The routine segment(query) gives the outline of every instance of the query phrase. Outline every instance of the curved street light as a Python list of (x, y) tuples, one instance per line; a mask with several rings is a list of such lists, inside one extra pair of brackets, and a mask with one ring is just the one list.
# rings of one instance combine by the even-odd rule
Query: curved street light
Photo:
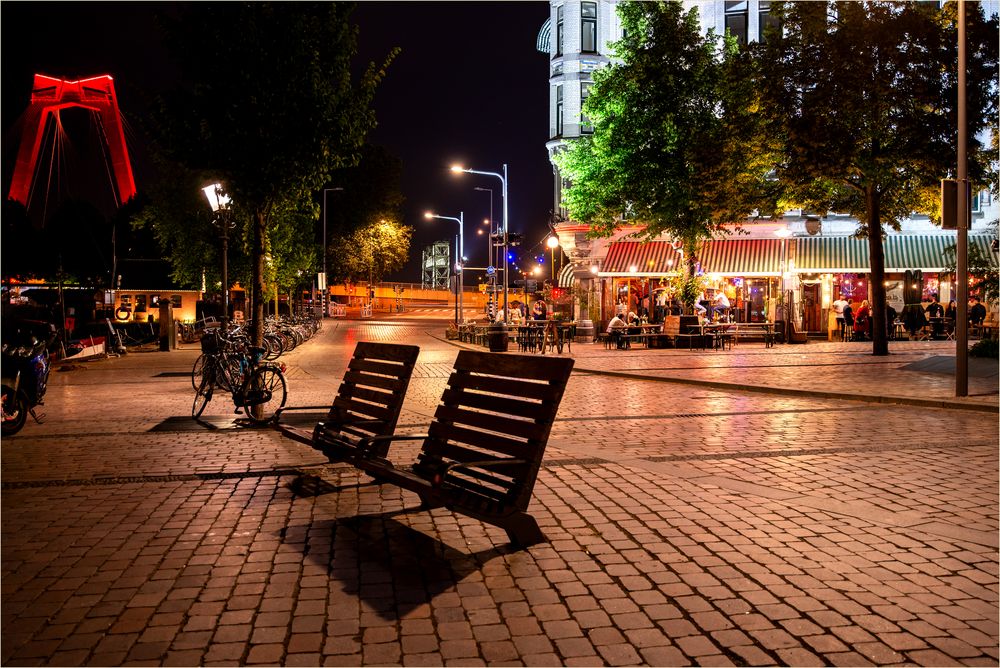
[(464, 271), (463, 272), (464, 254), (464, 212), (460, 212), (459, 217), (445, 216), (435, 214), (431, 212), (425, 212), (424, 217), (429, 220), (434, 219), (452, 220), (459, 224), (459, 231), (457, 249), (458, 258), (455, 265), (456, 272), (459, 278), (456, 301), (456, 306), (455, 325), (458, 326), (459, 322), (459, 314), (460, 310), (464, 315), (463, 307)]
[(469, 169), (464, 168), (460, 165), (454, 165), (449, 169), (454, 173), (465, 173), (489, 176), (493, 176), (501, 180), (502, 187), (503, 211), (503, 246), (504, 268), (504, 288), (503, 305), (504, 323), (509, 325), (508, 292), (508, 199), (507, 174), (507, 165), (503, 164), (503, 174), (492, 172)]

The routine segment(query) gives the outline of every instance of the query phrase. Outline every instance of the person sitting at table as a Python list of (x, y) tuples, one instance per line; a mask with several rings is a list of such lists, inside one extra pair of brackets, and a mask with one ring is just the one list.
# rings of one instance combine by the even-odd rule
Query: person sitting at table
[(720, 289), (716, 292), (714, 308), (715, 313), (720, 316), (720, 319), (728, 319), (729, 310), (731, 306), (730, 302), (724, 291)]
[(925, 307), (925, 311), (932, 326), (932, 338), (938, 339), (943, 333), (943, 328), (944, 308), (938, 300), (938, 294), (932, 294), (931, 303)]
[(985, 307), (978, 296), (971, 297), (972, 305), (970, 306), (968, 314), (970, 323), (976, 326), (981, 326), (985, 320), (987, 312)]
[(539, 298), (532, 306), (531, 319), (536, 320), (545, 320), (547, 315), (547, 311), (545, 302)]
[(615, 343), (618, 349), (623, 349), (625, 341), (623, 337), (626, 330), (626, 323), (619, 314), (615, 314), (609, 323), (606, 332), (609, 336), (611, 341)]

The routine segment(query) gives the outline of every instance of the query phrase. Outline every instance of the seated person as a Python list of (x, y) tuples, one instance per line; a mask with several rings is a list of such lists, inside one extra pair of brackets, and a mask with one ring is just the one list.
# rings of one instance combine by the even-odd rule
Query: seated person
[(978, 326), (982, 325), (986, 317), (987, 312), (979, 297), (974, 296), (970, 299), (972, 300), (972, 305), (969, 309), (969, 320), (971, 324)]
[(890, 340), (895, 338), (895, 322), (898, 316), (897, 312), (887, 300), (885, 312), (887, 336)]
[(943, 320), (945, 313), (944, 307), (939, 303), (937, 294), (932, 294), (931, 303), (925, 307), (926, 314), (932, 325), (932, 337), (936, 339), (942, 337), (944, 325)]
[(624, 347), (625, 340), (622, 338), (626, 330), (626, 323), (619, 314), (616, 314), (609, 323), (606, 332), (619, 349)]
[(719, 315), (722, 320), (728, 319), (729, 310), (731, 305), (723, 290), (718, 290), (715, 296), (715, 302), (714, 309), (715, 313)]

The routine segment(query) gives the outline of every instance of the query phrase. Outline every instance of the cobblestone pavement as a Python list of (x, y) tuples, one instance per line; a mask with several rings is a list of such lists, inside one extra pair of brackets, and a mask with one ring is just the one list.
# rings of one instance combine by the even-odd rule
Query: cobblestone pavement
[[(952, 376), (909, 369), (948, 353), (948, 344), (894, 343), (891, 358), (874, 358), (857, 344), (810, 343), (800, 347), (741, 343), (733, 351), (608, 351), (594, 345), (573, 345), (577, 364), (551, 437), (531, 508), (551, 542), (520, 551), (510, 548), (502, 531), (443, 510), (417, 511), (415, 495), (380, 485), (272, 431), (240, 427), (230, 405), (218, 397), (208, 405), (204, 425), (192, 422), (189, 370), (199, 351), (139, 352), (53, 371), (45, 424), (30, 423), (2, 446), (2, 578), (0, 660), (5, 665), (887, 665), (998, 665), (998, 449), (996, 364), (970, 373), (970, 398), (955, 400)], [(328, 321), (320, 336), (286, 356), (291, 404), (329, 404), (358, 339), (418, 343), (422, 348), (399, 425), (417, 433), (431, 418), (459, 346), (439, 339), (444, 323), (388, 321)], [(401, 448), (392, 458), (404, 462), (414, 450)], [(931, 398), (940, 407), (912, 405)]]

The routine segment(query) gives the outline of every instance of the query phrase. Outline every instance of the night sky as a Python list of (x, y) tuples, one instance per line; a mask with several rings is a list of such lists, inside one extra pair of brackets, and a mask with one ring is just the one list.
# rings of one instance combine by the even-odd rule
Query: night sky
[[(403, 161), (403, 193), (406, 199), (405, 222), (416, 229), (410, 263), (395, 280), (419, 282), (422, 246), (435, 240), (453, 240), (459, 225), (445, 220), (424, 221), (424, 210), (455, 217), (463, 210), (466, 224), (465, 249), (471, 266), (483, 266), (487, 242), (474, 231), (490, 213), (490, 193), (475, 191), (475, 186), (492, 189), (494, 219), (501, 219), (501, 182), (495, 177), (450, 174), (448, 167), (456, 162), (481, 171), (501, 172), (503, 163), (508, 165), (510, 230), (526, 234), (522, 252), (541, 255), (552, 205), (552, 173), (545, 150), (548, 128), (548, 56), (535, 50), (536, 35), (549, 13), (548, 2), (360, 2), (352, 18), (360, 27), (359, 62), (382, 61), (392, 47), (401, 48), (374, 100), (378, 124), (369, 141), (384, 146)], [(2, 109), (4, 189), (8, 189), (20, 131), (17, 121), (27, 106), (34, 73), (77, 78), (110, 73), (114, 77), (119, 104), (126, 118), (143, 114), (149, 96), (175, 80), (153, 18), (158, 10), (172, 6), (159, 3), (7, 2), (0, 4), (3, 69)], [(151, 177), (140, 134), (126, 124), (126, 132), (139, 191)], [(67, 172), (65, 176), (76, 197), (91, 200), (100, 208), (106, 206), (108, 193)], [(86, 172), (103, 171), (99, 157)], [(74, 114), (64, 113), (71, 126)]]

